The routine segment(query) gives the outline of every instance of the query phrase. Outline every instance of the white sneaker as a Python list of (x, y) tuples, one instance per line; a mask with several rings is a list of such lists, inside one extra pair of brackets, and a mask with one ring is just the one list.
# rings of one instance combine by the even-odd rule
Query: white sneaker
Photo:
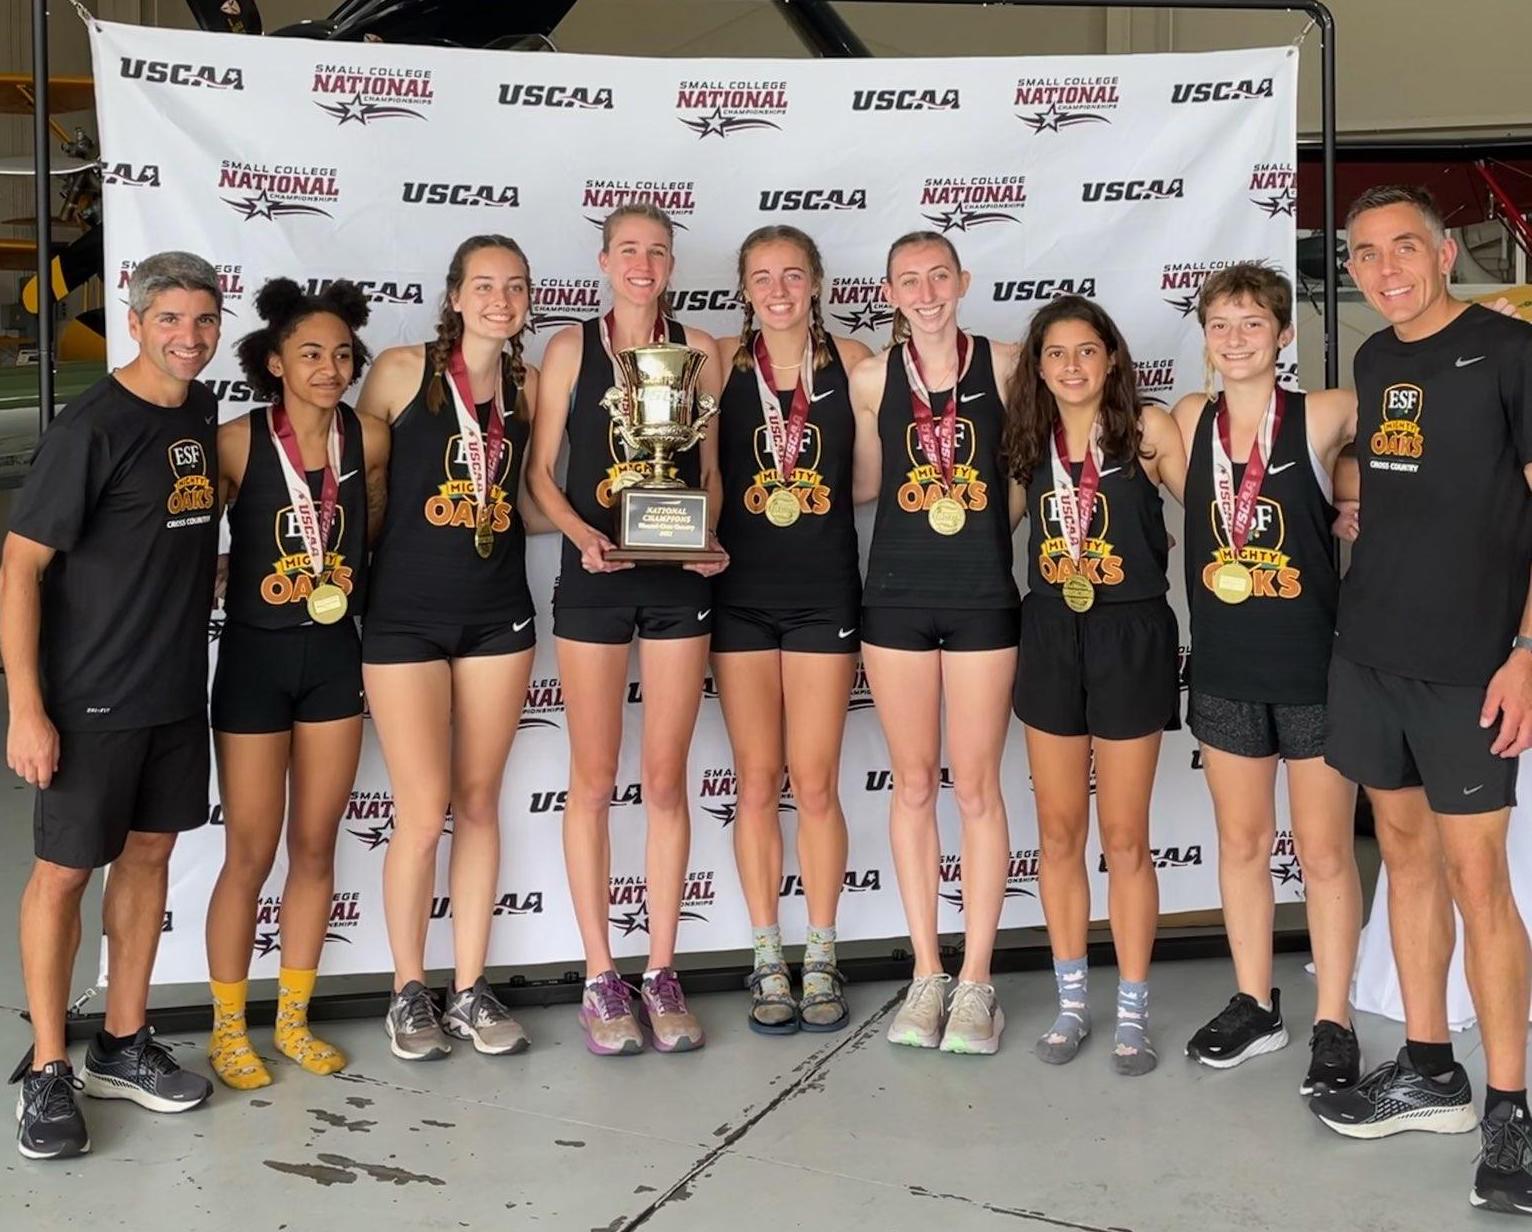
[(887, 1038), (892, 1044), (924, 1048), (937, 1048), (941, 1040), (946, 1014), (946, 990), (952, 978), (944, 973), (912, 979), (903, 1002), (887, 1033)]
[(940, 1048), (943, 1052), (970, 1055), (991, 1055), (997, 1052), (1004, 1027), (1004, 1014), (998, 1004), (993, 986), (970, 981), (961, 981), (952, 995), (945, 1032), (941, 1039)]

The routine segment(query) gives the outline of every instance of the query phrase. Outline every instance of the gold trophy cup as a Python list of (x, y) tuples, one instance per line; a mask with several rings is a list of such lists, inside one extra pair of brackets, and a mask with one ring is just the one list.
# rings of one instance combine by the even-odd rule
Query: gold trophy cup
[(648, 563), (717, 563), (725, 554), (710, 546), (707, 491), (687, 487), (676, 473), (673, 455), (696, 445), (718, 409), (714, 398), (695, 389), (708, 356), (693, 348), (668, 342), (623, 349), (613, 357), (619, 384), (610, 388), (602, 400), (633, 460), (648, 459), (650, 472), (619, 489), (614, 550), (606, 555), (609, 560)]

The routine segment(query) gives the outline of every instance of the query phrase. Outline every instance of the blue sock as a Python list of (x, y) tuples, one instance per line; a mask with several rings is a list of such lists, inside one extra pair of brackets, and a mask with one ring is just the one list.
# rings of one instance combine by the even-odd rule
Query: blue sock
[(1130, 1076), (1138, 1076), (1150, 1072), (1157, 1065), (1157, 1056), (1148, 1033), (1149, 990), (1147, 981), (1136, 981), (1119, 980), (1117, 999), (1117, 1023), (1113, 1056), (1114, 1067), (1118, 1073)]
[(1073, 1059), (1090, 1030), (1090, 1016), (1087, 994), (1087, 957), (1053, 961), (1058, 994), (1059, 1012), (1054, 1024), (1037, 1042), (1035, 1050), (1040, 1059), (1052, 1064), (1063, 1064)]

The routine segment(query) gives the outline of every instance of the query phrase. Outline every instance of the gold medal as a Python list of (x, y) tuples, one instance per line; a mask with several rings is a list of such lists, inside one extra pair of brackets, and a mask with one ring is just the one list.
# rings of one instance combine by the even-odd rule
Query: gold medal
[(1253, 577), (1250, 570), (1245, 565), (1231, 561), (1217, 567), (1212, 576), (1212, 591), (1219, 600), (1232, 605), (1239, 604), (1251, 597), (1254, 588)]
[(620, 470), (610, 483), (610, 490), (615, 493), (636, 485), (640, 483), (643, 477), (642, 473), (637, 470)]
[(787, 489), (779, 488), (772, 492), (765, 505), (765, 516), (772, 525), (779, 527), (786, 527), (795, 523), (801, 515), (801, 509), (796, 497)]
[(474, 544), (477, 554), (482, 558), (488, 559), (493, 551), (494, 543), (494, 536), (488, 509), (481, 508), (475, 527)]
[(954, 498), (945, 496), (936, 500), (928, 510), (928, 520), (932, 528), (940, 534), (949, 536), (959, 533), (964, 527), (966, 520), (966, 509)]
[(346, 614), (348, 606), (348, 598), (344, 591), (334, 584), (327, 583), (316, 586), (307, 597), (307, 609), (310, 617), (315, 623), (328, 625), (339, 622)]
[(1068, 577), (1061, 585), (1062, 596), (1067, 606), (1076, 613), (1084, 613), (1093, 606), (1095, 597), (1095, 587), (1083, 574), (1075, 573)]

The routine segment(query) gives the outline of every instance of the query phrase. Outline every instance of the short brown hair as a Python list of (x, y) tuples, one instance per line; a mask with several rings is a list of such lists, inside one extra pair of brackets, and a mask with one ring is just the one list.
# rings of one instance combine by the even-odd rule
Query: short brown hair
[(1198, 323), (1205, 326), (1210, 305), (1217, 299), (1226, 298), (1232, 300), (1249, 299), (1271, 312), (1276, 321), (1279, 333), (1286, 330), (1292, 323), (1293, 287), (1289, 279), (1278, 270), (1255, 262), (1239, 262), (1215, 271), (1203, 283), (1197, 305)]
[(1446, 226), (1441, 211), (1430, 191), (1420, 185), (1389, 184), (1371, 187), (1360, 194), (1351, 204), (1346, 214), (1345, 227), (1348, 232), (1359, 215), (1370, 210), (1399, 204), (1412, 205), (1424, 216), (1438, 243), (1446, 238)]

